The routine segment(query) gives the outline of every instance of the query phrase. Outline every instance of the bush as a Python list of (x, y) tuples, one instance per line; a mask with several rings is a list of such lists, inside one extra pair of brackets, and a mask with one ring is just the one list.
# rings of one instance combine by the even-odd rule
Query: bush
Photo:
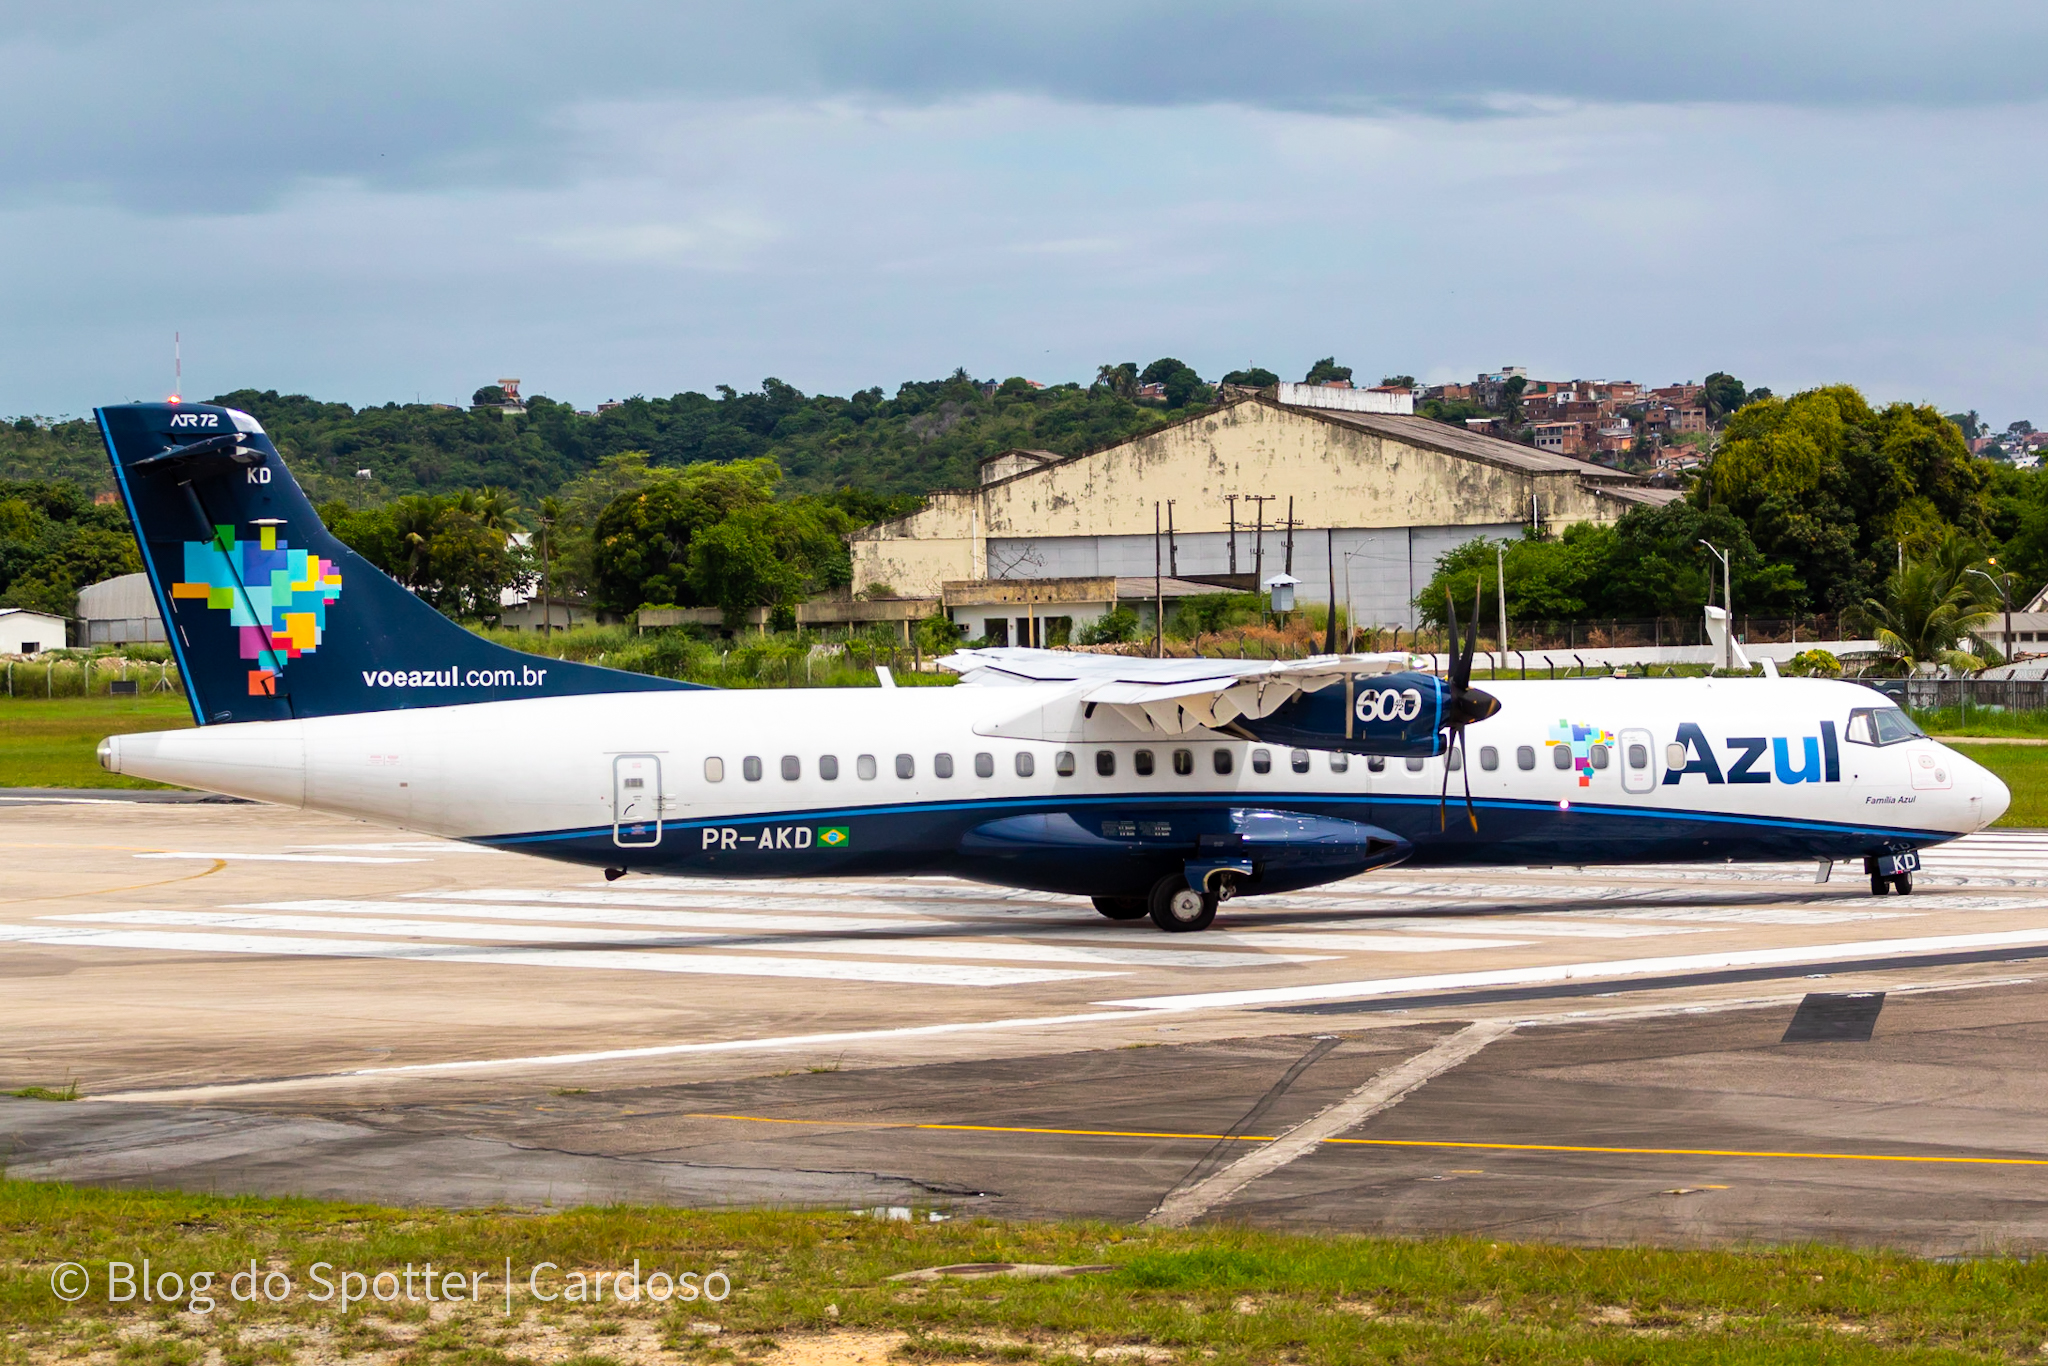
[(1796, 654), (1787, 661), (1786, 670), (1794, 675), (1832, 678), (1841, 676), (1842, 668), (1839, 659), (1830, 652), (1823, 649), (1810, 649)]
[(1119, 606), (1096, 621), (1084, 626), (1079, 633), (1079, 643), (1085, 645), (1126, 643), (1136, 638), (1139, 621), (1135, 612)]

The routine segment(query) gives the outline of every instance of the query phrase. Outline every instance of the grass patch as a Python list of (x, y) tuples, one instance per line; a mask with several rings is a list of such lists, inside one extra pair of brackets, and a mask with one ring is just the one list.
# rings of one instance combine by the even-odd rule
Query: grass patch
[(38, 1085), (32, 1085), (0, 1093), (13, 1098), (55, 1102), (70, 1102), (79, 1099), (80, 1094), (79, 1081), (72, 1079), (60, 1088), (51, 1088)]
[(173, 693), (128, 697), (18, 698), (0, 707), (0, 787), (157, 788), (165, 785), (108, 773), (99, 767), (95, 753), (100, 739), (112, 734), (187, 728), (193, 723), (186, 699)]
[(1960, 708), (1936, 709), (1914, 709), (1911, 714), (1916, 722), (1931, 735), (1994, 736), (2010, 736), (2018, 738), (2048, 738), (2048, 710), (2027, 711), (1997, 710), (1974, 706), (1966, 711)]
[(1959, 750), (1997, 775), (2006, 783), (2012, 794), (2011, 806), (1995, 826), (2033, 828), (2048, 827), (2048, 746), (1992, 745), (1970, 745)]
[[(41, 1362), (75, 1355), (136, 1361), (325, 1360), (377, 1350), (431, 1362), (561, 1360), (565, 1336), (591, 1359), (640, 1359), (657, 1343), (698, 1362), (754, 1355), (836, 1331), (904, 1334), (904, 1361), (1083, 1360), (1106, 1348), (1130, 1360), (1259, 1364), (1383, 1362), (1983, 1362), (2038, 1358), (2048, 1311), (2048, 1266), (1995, 1257), (1953, 1265), (1823, 1247), (1727, 1252), (1563, 1248), (1466, 1238), (1394, 1239), (1270, 1233), (1235, 1227), (1159, 1231), (1098, 1223), (897, 1222), (841, 1213), (709, 1212), (619, 1207), (547, 1213), (396, 1210), (346, 1204), (76, 1188), (0, 1180), (0, 1362)], [(733, 1288), (724, 1303), (538, 1302), (526, 1293), (523, 1269), (551, 1261), (554, 1290), (570, 1272), (631, 1267), (723, 1273)], [(477, 1302), (356, 1304), (349, 1315), (305, 1298), (312, 1263), (372, 1273), (434, 1263), (438, 1272), (489, 1272)], [(214, 1271), (215, 1311), (200, 1315), (181, 1305), (108, 1304), (99, 1292), (67, 1306), (52, 1295), (52, 1273), (65, 1261), (84, 1264), (97, 1291), (106, 1261), (149, 1258), (156, 1277)], [(887, 1277), (925, 1266), (994, 1261), (1116, 1265), (1116, 1271), (1079, 1278), (890, 1282)], [(228, 1277), (251, 1262), (290, 1274), (300, 1292), (282, 1301), (229, 1301)], [(503, 1264), (516, 1268), (511, 1314), (504, 1312)]]

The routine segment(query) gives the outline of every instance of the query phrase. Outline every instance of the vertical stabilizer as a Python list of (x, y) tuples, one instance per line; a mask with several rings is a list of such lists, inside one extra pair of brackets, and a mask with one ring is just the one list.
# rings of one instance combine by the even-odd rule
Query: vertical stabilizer
[(693, 688), (688, 684), (531, 655), (487, 642), (443, 616), (331, 536), (257, 422), (245, 413), (205, 403), (113, 405), (96, 413), (196, 718), (202, 724), (296, 718), (554, 696)]

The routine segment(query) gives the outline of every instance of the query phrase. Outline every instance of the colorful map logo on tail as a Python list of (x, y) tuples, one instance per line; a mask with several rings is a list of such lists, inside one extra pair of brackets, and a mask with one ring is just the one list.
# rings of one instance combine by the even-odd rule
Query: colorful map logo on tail
[(1561, 720), (1549, 728), (1546, 746), (1566, 746), (1574, 759), (1571, 767), (1577, 771), (1579, 787), (1590, 787), (1595, 766), (1591, 751), (1595, 745), (1613, 745), (1614, 734), (1598, 726), (1572, 723)]
[(230, 624), (238, 628), (241, 658), (258, 663), (247, 676), (250, 696), (275, 695), (277, 670), (283, 662), (316, 651), (324, 635), (327, 607), (341, 594), (342, 582), (337, 563), (280, 541), (277, 525), (258, 525), (255, 540), (238, 540), (231, 525), (220, 525), (211, 541), (184, 543), (183, 579), (171, 586), (172, 599), (203, 599), (208, 607), (228, 611)]

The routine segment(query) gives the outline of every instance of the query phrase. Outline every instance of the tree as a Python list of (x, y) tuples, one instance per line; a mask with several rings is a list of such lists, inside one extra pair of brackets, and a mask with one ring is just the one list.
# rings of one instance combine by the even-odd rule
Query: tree
[(1413, 389), (1417, 387), (1417, 381), (1413, 375), (1393, 375), (1391, 376), (1383, 376), (1380, 382), (1382, 386)]
[(1984, 433), (1979, 413), (1975, 409), (1964, 413), (1946, 414), (1946, 420), (1956, 425), (1961, 431), (1965, 440), (1974, 440)]
[(1099, 366), (1094, 386), (1126, 400), (1134, 398), (1140, 381), (1137, 367), (1134, 362), (1117, 363)]
[(1165, 382), (1171, 375), (1190, 368), (1176, 358), (1163, 357), (1147, 365), (1137, 378), (1139, 384), (1146, 385)]
[(1971, 459), (1958, 427), (1929, 407), (1895, 403), (1876, 411), (1850, 386), (1831, 386), (1780, 399), (1749, 403), (1734, 415), (1692, 498), (1698, 503), (1725, 506), (1743, 519), (1763, 553), (1791, 565), (1820, 605), (1843, 609), (1870, 596), (1897, 549), (1952, 525), (1974, 535), (1986, 529), (1988, 473), (1983, 462)]
[(728, 628), (737, 628), (754, 608), (792, 609), (806, 594), (847, 584), (852, 573), (842, 537), (849, 528), (843, 515), (816, 500), (807, 500), (746, 506), (696, 534), (689, 549), (689, 584), (698, 600), (721, 607)]
[(1745, 405), (1748, 400), (1744, 387), (1738, 379), (1724, 372), (1714, 372), (1706, 377), (1703, 383), (1702, 398), (1710, 420), (1718, 423)]
[(1911, 560), (1887, 578), (1882, 596), (1867, 597), (1847, 614), (1853, 629), (1869, 630), (1887, 655), (1910, 672), (1927, 663), (1970, 672), (1984, 668), (1984, 658), (1957, 647), (1971, 633), (1997, 619), (1980, 590), (1971, 585), (1983, 582), (1964, 572), (1976, 545), (1960, 537), (1949, 537), (1927, 559)]
[(1277, 374), (1265, 368), (1253, 366), (1242, 370), (1234, 370), (1224, 375), (1221, 380), (1221, 384), (1258, 388), (1270, 387), (1280, 382)]
[(508, 392), (499, 385), (494, 384), (484, 386), (475, 391), (472, 397), (472, 406), (499, 406), (508, 403)]
[(690, 585), (691, 541), (700, 532), (743, 509), (768, 503), (780, 472), (770, 460), (753, 460), (720, 464), (695, 465), (683, 471), (648, 470), (643, 486), (620, 493), (598, 516), (592, 534), (592, 585), (600, 606), (625, 614), (647, 604), (697, 605), (717, 600), (693, 596)]
[(1339, 381), (1351, 381), (1353, 372), (1351, 367), (1337, 365), (1333, 357), (1326, 357), (1317, 361), (1309, 368), (1303, 382), (1310, 384), (1321, 384)]

